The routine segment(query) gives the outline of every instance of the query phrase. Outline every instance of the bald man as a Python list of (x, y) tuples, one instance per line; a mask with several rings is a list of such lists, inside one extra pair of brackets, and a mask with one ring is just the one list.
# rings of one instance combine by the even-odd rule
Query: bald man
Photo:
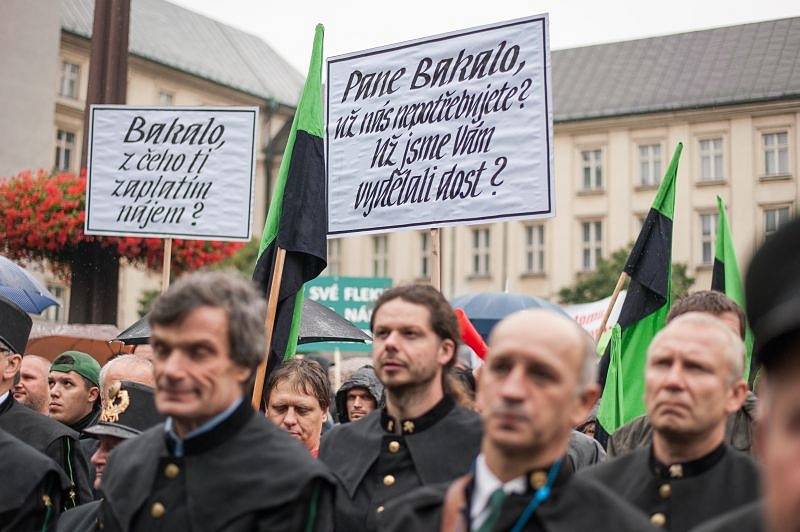
[(448, 484), (423, 487), (388, 504), (380, 520), (382, 530), (502, 531), (511, 530), (538, 531), (547, 530), (646, 531), (652, 528), (643, 514), (596, 483), (574, 475), (567, 453), (572, 427), (584, 419), (597, 399), (595, 346), (591, 338), (572, 320), (547, 311), (535, 310), (515, 313), (499, 323), (492, 333), (487, 359), (478, 376), (477, 395), (484, 431), (480, 452), (469, 473)]
[(648, 350), (645, 374), (645, 404), (653, 430), (652, 444), (612, 461), (586, 470), (583, 474), (603, 484), (646, 513), (653, 524), (674, 531), (685, 531), (725, 512), (755, 500), (759, 497), (758, 476), (755, 463), (746, 455), (737, 451), (724, 442), (726, 419), (742, 406), (748, 387), (741, 377), (744, 349), (743, 341), (720, 319), (704, 313), (690, 312), (675, 318), (653, 340)]
[(107, 398), (109, 388), (114, 382), (123, 380), (142, 384), (155, 389), (155, 380), (152, 363), (149, 359), (137, 354), (131, 354), (129, 355), (121, 355), (107, 362), (100, 371), (99, 380), (102, 402)]
[(14, 385), (13, 394), (15, 400), (41, 414), (49, 415), (49, 408), (50, 396), (48, 378), (50, 366), (50, 361), (45, 358), (35, 355), (25, 355), (22, 359), (18, 382)]

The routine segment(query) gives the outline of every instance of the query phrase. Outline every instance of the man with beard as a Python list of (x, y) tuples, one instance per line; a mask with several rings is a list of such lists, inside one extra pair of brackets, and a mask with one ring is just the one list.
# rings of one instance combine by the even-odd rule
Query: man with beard
[[(117, 380), (110, 386), (104, 399), (101, 415), (97, 424), (85, 430), (99, 439), (99, 446), (90, 459), (95, 470), (94, 489), (100, 490), (109, 453), (124, 441), (137, 436), (149, 428), (163, 421), (163, 417), (156, 411), (153, 388), (133, 382)], [(96, 500), (65, 512), (60, 517), (57, 530), (67, 532), (88, 532), (96, 530), (98, 515), (102, 500)]]
[(45, 358), (35, 355), (27, 354), (22, 359), (18, 382), (14, 385), (13, 394), (15, 400), (41, 414), (49, 416), (49, 409), (50, 395), (48, 378), (50, 366), (50, 362)]
[(595, 345), (591, 338), (573, 321), (549, 311), (531, 310), (516, 313), (501, 321), (492, 332), (487, 358), (478, 376), (477, 399), (484, 427), (481, 451), (469, 473), (450, 483), (424, 487), (389, 503), (380, 520), (381, 529), (388, 531), (420, 530), (465, 531), (588, 531), (641, 532), (651, 529), (646, 516), (598, 484), (575, 475), (567, 452), (573, 425), (585, 418), (597, 398)]
[(724, 442), (726, 419), (741, 407), (748, 389), (742, 377), (744, 344), (721, 320), (703, 313), (687, 313), (671, 321), (653, 340), (648, 350), (645, 374), (645, 403), (653, 431), (652, 444), (617, 459), (584, 471), (588, 477), (598, 481), (646, 513), (653, 524), (674, 531), (683, 531), (757, 499), (760, 494), (756, 464), (746, 455), (737, 451)]
[(774, 233), (755, 254), (749, 266), (745, 281), (747, 312), (755, 338), (754, 353), (757, 362), (763, 365), (766, 376), (762, 385), (761, 410), (755, 438), (755, 443), (762, 468), (763, 500), (734, 511), (697, 529), (698, 532), (797, 532), (800, 528), (800, 253), (800, 220), (794, 220)]
[(345, 423), (361, 419), (379, 407), (383, 393), (383, 385), (378, 379), (372, 366), (367, 365), (358, 369), (344, 382), (336, 393), (335, 404), (339, 423)]
[(14, 381), (20, 367), (22, 357), (20, 353), (24, 351), (32, 325), (32, 320), (22, 309), (8, 299), (0, 297), (0, 430), (4, 430), (13, 436), (54, 460), (68, 476), (70, 484), (63, 502), (66, 509), (94, 499), (90, 488), (88, 461), (79, 448), (78, 434), (66, 426), (54, 420), (18, 403), (11, 394)]
[(481, 431), (478, 414), (458, 406), (447, 392), (450, 368), (454, 365), (459, 335), (458, 325), (452, 309), (441, 293), (429, 286), (411, 285), (396, 287), (384, 292), (376, 302), (371, 320), (373, 339), (372, 357), (376, 373), (385, 386), (385, 407), (374, 411), (356, 423), (337, 424), (323, 439), (319, 458), (332, 470), (338, 481), (335, 505), (335, 529), (343, 531), (375, 530), (378, 516), (388, 501), (416, 487), (451, 480), (467, 472), (480, 444)]
[(166, 421), (119, 445), (110, 456), (103, 472), (102, 490), (105, 497), (100, 507), (98, 527), (107, 531), (206, 530), (237, 532), (257, 530), (290, 531), (329, 527), (333, 481), (323, 467), (295, 440), (253, 410), (245, 393), (265, 352), (265, 302), (250, 282), (224, 272), (199, 272), (183, 276), (155, 301), (149, 315), (156, 385), (155, 403)]

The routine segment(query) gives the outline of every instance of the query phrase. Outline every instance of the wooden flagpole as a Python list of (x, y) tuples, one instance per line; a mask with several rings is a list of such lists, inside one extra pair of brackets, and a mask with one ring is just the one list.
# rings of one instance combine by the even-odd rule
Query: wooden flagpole
[(624, 270), (620, 275), (615, 287), (608, 305), (605, 311), (602, 319), (600, 328), (598, 330), (595, 340), (599, 340), (605, 330), (606, 326), (619, 294), (620, 293), (625, 282), (630, 277)]
[(277, 309), (278, 299), (281, 284), (286, 252), (285, 249), (278, 247), (276, 253), (274, 268), (272, 272), (272, 276), (267, 304), (267, 315), (265, 321), (266, 338), (265, 353), (265, 357), (259, 365), (256, 373), (256, 377), (252, 399), (252, 405), (255, 410), (259, 410), (263, 394), (265, 379)]
[(162, 271), (162, 281), (161, 292), (164, 293), (169, 288), (171, 271), (172, 240), (172, 238), (166, 238), (164, 241), (163, 262)]
[(438, 290), (441, 291), (442, 283), (441, 275), (442, 269), (442, 257), (441, 252), (442, 236), (440, 228), (430, 228), (431, 250), (431, 285)]

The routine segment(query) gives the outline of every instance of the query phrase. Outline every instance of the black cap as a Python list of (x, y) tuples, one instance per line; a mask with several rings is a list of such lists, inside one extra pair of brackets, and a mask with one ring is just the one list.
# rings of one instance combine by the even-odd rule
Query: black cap
[(800, 219), (795, 219), (782, 227), (769, 237), (753, 256), (747, 271), (745, 282), (746, 309), (751, 328), (755, 338), (754, 353), (757, 361), (768, 368), (779, 360), (783, 350), (781, 344), (800, 330)]
[(9, 349), (15, 353), (23, 354), (27, 344), (32, 325), (32, 320), (30, 316), (17, 305), (7, 298), (0, 296), (0, 346)]
[(162, 422), (164, 418), (156, 409), (154, 398), (154, 388), (145, 385), (129, 381), (117, 381), (109, 388), (108, 397), (104, 402), (99, 422), (83, 431), (94, 436), (111, 436), (126, 439), (134, 437), (146, 430)]

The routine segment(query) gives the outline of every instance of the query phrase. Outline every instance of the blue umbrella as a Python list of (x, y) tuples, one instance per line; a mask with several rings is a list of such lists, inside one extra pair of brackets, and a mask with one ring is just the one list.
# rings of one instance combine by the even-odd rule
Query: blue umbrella
[(14, 302), (27, 313), (39, 314), (49, 307), (55, 305), (60, 305), (56, 298), (29, 273), (23, 268), (5, 257), (0, 256), (0, 294)]
[(477, 294), (469, 294), (455, 298), (451, 301), (453, 308), (462, 308), (476, 329), (487, 342), (490, 334), (495, 325), (506, 316), (520, 310), (529, 309), (543, 309), (552, 311), (572, 319), (561, 307), (544, 299), (520, 294), (506, 293), (481, 293)]

